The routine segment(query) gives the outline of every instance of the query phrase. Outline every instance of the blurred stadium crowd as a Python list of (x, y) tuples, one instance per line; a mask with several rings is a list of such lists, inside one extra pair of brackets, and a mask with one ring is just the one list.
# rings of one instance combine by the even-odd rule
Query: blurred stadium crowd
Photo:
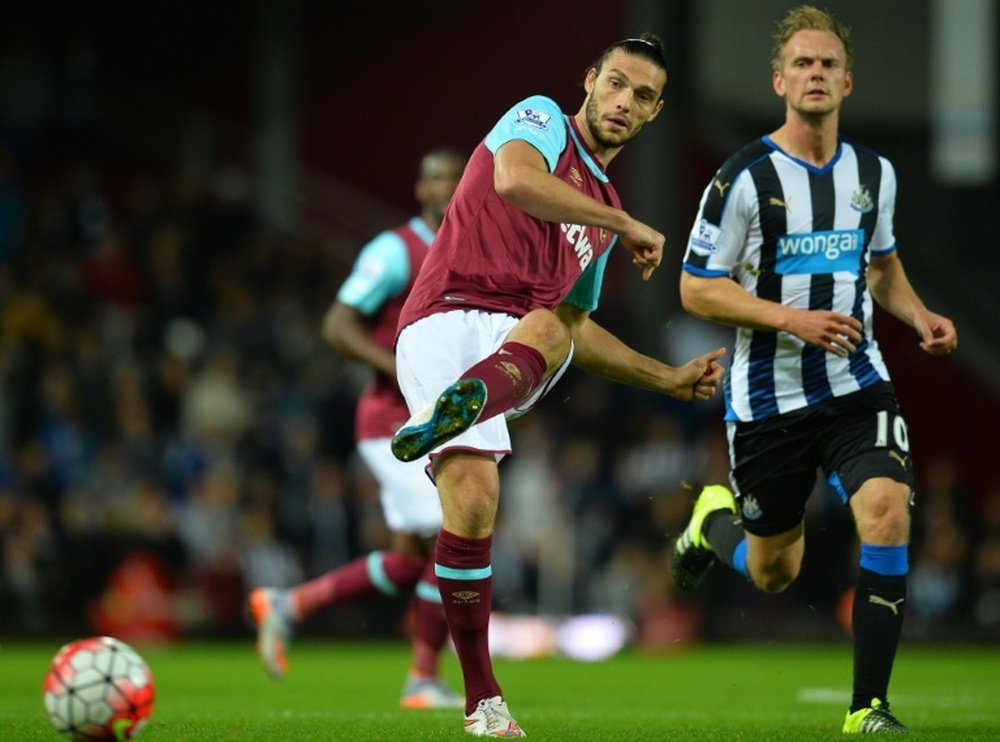
[[(106, 632), (133, 641), (248, 634), (242, 613), (245, 592), (251, 585), (290, 585), (387, 543), (374, 482), (353, 454), (352, 409), (365, 373), (322, 344), (318, 323), (363, 240), (308, 231), (287, 235), (263, 225), (242, 188), (226, 187), (226, 178), (197, 181), (125, 158), (90, 129), (87, 65), (80, 63), (62, 81), (58, 107), (33, 105), (31, 71), (5, 65), (0, 147), (0, 636)], [(725, 481), (728, 466), (719, 405), (684, 406), (571, 371), (539, 409), (513, 425), (515, 454), (501, 470), (506, 480), (494, 550), (497, 609), (553, 616), (603, 611), (632, 619), (640, 644), (657, 648), (700, 638), (827, 638), (842, 632), (855, 541), (849, 520), (834, 496), (821, 487), (811, 501), (804, 577), (784, 596), (763, 596), (720, 569), (695, 596), (677, 595), (669, 578), (669, 537), (684, 526), (692, 497), (703, 482)], [(987, 493), (965, 493), (957, 461), (945, 456), (920, 462), (907, 632), (926, 639), (1000, 638), (1000, 483)], [(403, 630), (405, 603), (328, 614), (309, 629), (328, 635), (390, 635)], [(624, 287), (609, 285), (598, 319), (625, 337), (631, 322)], [(674, 316), (662, 352), (699, 331)]]
[[(256, 221), (251, 210), (176, 179), (141, 172), (117, 173), (100, 162), (54, 159), (7, 147), (0, 158), (0, 441), (0, 630), (4, 635), (89, 629), (122, 635), (163, 638), (244, 631), (241, 601), (248, 585), (290, 584), (385, 543), (374, 483), (351, 453), (351, 410), (363, 375), (322, 344), (317, 325), (344, 268), (324, 242), (272, 233)], [(727, 464), (718, 407), (688, 407), (572, 373), (536, 413), (515, 424), (515, 455), (503, 470), (506, 482), (496, 554), (498, 608), (556, 615), (597, 610), (631, 617), (646, 644), (659, 645), (702, 636), (741, 636), (783, 628), (803, 637), (828, 629), (851, 576), (825, 566), (857, 563), (841, 553), (854, 547), (849, 520), (828, 492), (814, 497), (809, 523), (809, 577), (794, 594), (766, 599), (722, 574), (693, 600), (671, 592), (667, 536), (682, 527), (693, 487), (725, 478)], [(908, 631), (933, 638), (1000, 635), (1000, 488), (971, 510), (953, 461), (942, 457), (923, 466), (912, 559)], [(397, 626), (364, 613), (339, 628), (395, 632)], [(624, 322), (613, 302), (602, 310), (605, 323)]]

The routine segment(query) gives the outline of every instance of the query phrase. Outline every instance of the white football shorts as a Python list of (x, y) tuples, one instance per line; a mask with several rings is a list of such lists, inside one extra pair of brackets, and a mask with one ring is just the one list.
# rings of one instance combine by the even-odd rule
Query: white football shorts
[(375, 438), (357, 441), (357, 451), (379, 485), (380, 501), (386, 523), (390, 531), (417, 534), (425, 537), (436, 536), (442, 526), (442, 510), (437, 489), (425, 474), (421, 461), (402, 462), (393, 455), (390, 445), (391, 438)]
[[(498, 350), (519, 318), (511, 315), (474, 310), (456, 310), (427, 316), (402, 329), (396, 344), (396, 359), (398, 383), (412, 414), (423, 409), (472, 366)], [(430, 452), (431, 459), (445, 450), (458, 448), (493, 454), (498, 462), (511, 452), (511, 442), (506, 420), (519, 416), (532, 408), (556, 383), (571, 363), (573, 351), (572, 345), (563, 364), (520, 406), (476, 425)]]

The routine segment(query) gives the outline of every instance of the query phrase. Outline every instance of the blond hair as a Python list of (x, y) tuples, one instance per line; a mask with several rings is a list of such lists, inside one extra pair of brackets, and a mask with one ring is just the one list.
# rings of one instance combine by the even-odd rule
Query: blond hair
[(845, 50), (845, 69), (850, 70), (852, 66), (853, 56), (850, 41), (850, 29), (828, 12), (809, 5), (803, 5), (790, 10), (782, 20), (777, 23), (777, 31), (774, 36), (775, 43), (773, 49), (771, 62), (772, 70), (777, 71), (781, 70), (784, 49), (790, 38), (799, 31), (806, 30), (828, 31), (834, 33), (841, 41)]

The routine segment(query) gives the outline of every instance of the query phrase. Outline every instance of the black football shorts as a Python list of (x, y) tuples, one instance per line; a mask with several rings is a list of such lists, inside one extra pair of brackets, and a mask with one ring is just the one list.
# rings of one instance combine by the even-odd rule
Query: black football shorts
[(884, 382), (842, 397), (832, 398), (806, 408), (752, 422), (729, 422), (728, 429), (731, 457), (734, 464), (732, 476), (745, 530), (757, 536), (777, 535), (793, 528), (803, 519), (806, 502), (815, 486), (817, 470), (821, 470), (845, 504), (868, 478), (887, 477), (913, 487), (913, 477), (906, 423), (901, 414), (891, 382)]

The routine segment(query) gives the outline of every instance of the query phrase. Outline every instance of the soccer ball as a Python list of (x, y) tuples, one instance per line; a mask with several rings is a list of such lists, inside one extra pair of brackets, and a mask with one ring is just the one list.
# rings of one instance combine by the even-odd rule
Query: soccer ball
[(54, 658), (44, 681), (44, 707), (55, 728), (71, 740), (130, 740), (138, 735), (152, 710), (154, 694), (154, 682), (149, 667), (132, 647), (112, 637), (101, 636), (81, 639), (67, 644), (61, 648)]

